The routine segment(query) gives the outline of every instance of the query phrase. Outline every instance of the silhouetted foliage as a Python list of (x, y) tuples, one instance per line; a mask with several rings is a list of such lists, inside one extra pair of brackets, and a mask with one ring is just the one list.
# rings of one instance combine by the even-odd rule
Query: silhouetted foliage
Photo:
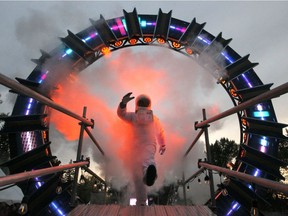
[(214, 144), (211, 145), (210, 150), (211, 148), (212, 163), (217, 166), (224, 167), (226, 167), (227, 162), (231, 161), (232, 159), (233, 158), (237, 156), (239, 148), (239, 144), (238, 146), (235, 142), (236, 141), (230, 140), (227, 138), (221, 138), (220, 140), (216, 140)]
[[(0, 132), (0, 164), (1, 164), (9, 160), (10, 156), (9, 139), (9, 138), (8, 134), (1, 134)], [(3, 126), (3, 122), (0, 121), (0, 131), (1, 131)], [(2, 117), (4, 116), (8, 116), (8, 114), (2, 113), (0, 113), (1, 118)]]

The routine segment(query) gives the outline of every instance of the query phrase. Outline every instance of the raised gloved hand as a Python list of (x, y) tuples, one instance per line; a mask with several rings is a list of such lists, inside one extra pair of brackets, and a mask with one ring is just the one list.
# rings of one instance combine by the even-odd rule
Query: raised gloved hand
[(123, 95), (122, 101), (121, 101), (123, 105), (125, 105), (131, 100), (135, 98), (134, 96), (132, 97), (130, 97), (132, 93), (133, 92), (131, 92), (127, 93), (124, 97)]
[(162, 145), (159, 150), (160, 155), (163, 155), (166, 150), (166, 146), (164, 145)]

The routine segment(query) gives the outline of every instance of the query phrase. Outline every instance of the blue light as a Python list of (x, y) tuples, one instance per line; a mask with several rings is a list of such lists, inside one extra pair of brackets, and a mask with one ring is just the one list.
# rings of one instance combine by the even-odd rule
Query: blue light
[(146, 20), (143, 20), (140, 22), (141, 26), (142, 27), (146, 27), (147, 25), (147, 24)]
[(63, 213), (59, 208), (53, 201), (51, 204), (51, 206), (60, 214), (57, 214), (63, 216), (66, 214), (63, 214)]
[(202, 40), (204, 42), (208, 45), (210, 45), (211, 41), (207, 40), (207, 39), (200, 36), (198, 36), (198, 39)]
[(249, 86), (250, 88), (254, 86), (249, 82), (249, 81), (245, 75), (246, 74), (241, 74), (241, 75)]
[(73, 50), (69, 48), (70, 49), (68, 49), (64, 52), (68, 55), (72, 53), (73, 51)]
[(265, 117), (269, 117), (270, 115), (271, 114), (267, 111), (254, 111), (253, 113), (254, 117), (261, 117), (261, 118)]
[(256, 178), (259, 174), (259, 169), (256, 169), (255, 173), (253, 174)]
[(232, 215), (230, 214), (234, 211), (236, 211), (240, 208), (240, 204), (238, 202), (234, 201), (233, 200), (232, 205), (233, 205), (231, 209), (227, 212), (226, 216)]
[(268, 140), (267, 142), (266, 137), (262, 137), (264, 138), (260, 140), (260, 144), (263, 146), (267, 147), (268, 145)]

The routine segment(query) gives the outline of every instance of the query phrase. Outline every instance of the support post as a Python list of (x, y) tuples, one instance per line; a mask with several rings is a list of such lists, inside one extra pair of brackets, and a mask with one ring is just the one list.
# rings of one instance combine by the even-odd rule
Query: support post
[(185, 186), (186, 187), (185, 181), (185, 177), (184, 170), (182, 174), (182, 179), (183, 193), (184, 205), (187, 205), (187, 201), (186, 190)]
[[(80, 133), (79, 137), (78, 146), (77, 152), (76, 161), (80, 161), (81, 160), (82, 150), (83, 138), (85, 127), (86, 127), (84, 123), (82, 122), (78, 123), (81, 125), (80, 129)], [(71, 201), (71, 206), (76, 206), (76, 202), (77, 186), (78, 179), (79, 173), (79, 168), (75, 168), (75, 173), (74, 180), (72, 188)], [(87, 107), (84, 107), (83, 110), (83, 118), (86, 118), (86, 115)]]
[(185, 158), (197, 142), (202, 134), (203, 134), (204, 130), (205, 129), (201, 129), (201, 131), (199, 132), (194, 140), (184, 155)]
[(86, 127), (85, 126), (85, 130), (88, 135), (93, 142), (101, 153), (102, 153), (103, 156), (105, 156), (105, 154), (103, 150), (100, 146), (96, 139), (94, 137), (90, 130)]
[[(208, 163), (212, 163), (212, 159), (210, 145), (208, 130), (209, 125), (206, 125), (204, 128), (205, 140), (207, 156)], [(209, 170), (209, 181), (211, 201), (211, 206), (213, 207), (217, 206), (215, 204), (215, 196), (214, 183), (213, 174), (211, 170)], [(205, 109), (202, 109), (203, 119), (204, 122), (206, 119), (206, 113)]]
[(270, 99), (281, 96), (283, 94), (287, 93), (288, 91), (288, 82), (286, 83), (281, 85), (271, 90), (257, 96), (236, 106), (221, 113), (210, 118), (199, 123), (197, 122), (195, 123), (195, 127), (196, 129), (201, 128), (208, 124), (228, 116), (235, 113), (243, 110), (249, 107)]

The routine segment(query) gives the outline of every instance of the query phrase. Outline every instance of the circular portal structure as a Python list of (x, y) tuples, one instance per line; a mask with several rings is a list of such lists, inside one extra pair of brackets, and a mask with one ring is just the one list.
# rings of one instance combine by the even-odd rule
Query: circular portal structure
[[(138, 14), (135, 8), (132, 12), (123, 11), (123, 16), (106, 20), (101, 14), (99, 21), (90, 19), (91, 25), (87, 28), (75, 34), (68, 30), (68, 34), (65, 38), (61, 38), (62, 44), (50, 52), (41, 51), (42, 55), (39, 59), (32, 59), (37, 65), (26, 79), (15, 78), (22, 84), (33, 89), (49, 98), (53, 95), (56, 86), (71, 75), (76, 75), (109, 52), (113, 52), (123, 48), (137, 46), (147, 46), (151, 45), (168, 48), (196, 60), (204, 68), (209, 62), (209, 68), (213, 74), (217, 83), (223, 87), (235, 106), (269, 90), (272, 84), (263, 84), (253, 69), (257, 64), (249, 61), (249, 55), (241, 56), (229, 46), (231, 39), (223, 39), (221, 33), (214, 36), (204, 29), (205, 23), (201, 24), (197, 23), (195, 18), (190, 22), (183, 21), (172, 17), (172, 11), (164, 14), (160, 8), (157, 15)], [(49, 129), (49, 107), (44, 104), (26, 96), (18, 94), (11, 117), (5, 119), (5, 132), (9, 133), (11, 154), (11, 160), (5, 164), (10, 170), (10, 174), (53, 166), (58, 166), (59, 162), (50, 150)], [(276, 159), (279, 140), (285, 139), (281, 130), (288, 125), (278, 123), (273, 107), (272, 102), (269, 100), (250, 107), (237, 113), (240, 127), (240, 141), (239, 154), (233, 170), (264, 178), (278, 181), (283, 178), (279, 172), (279, 167), (283, 165), (280, 161)], [(28, 210), (31, 215), (63, 215), (71, 211), (70, 203), (70, 196), (66, 189), (71, 185), (63, 183), (63, 189), (61, 194), (57, 193), (57, 189), (60, 173), (37, 178), (32, 181), (22, 182), (18, 184), (27, 198)], [(269, 192), (266, 188), (259, 187), (231, 178), (225, 183), (220, 186), (216, 193), (217, 215), (248, 215), (253, 201), (258, 199), (258, 205), (270, 203), (264, 199)]]

